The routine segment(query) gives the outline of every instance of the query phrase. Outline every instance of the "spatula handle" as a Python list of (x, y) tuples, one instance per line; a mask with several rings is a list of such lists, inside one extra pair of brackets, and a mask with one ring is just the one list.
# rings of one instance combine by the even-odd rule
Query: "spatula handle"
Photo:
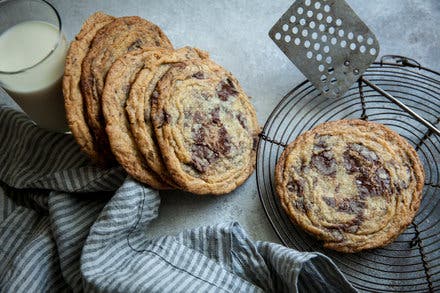
[(438, 135), (440, 135), (440, 130), (430, 123), (430, 122), (423, 118), (415, 112), (410, 108), (404, 104), (398, 99), (373, 83), (369, 81), (369, 80), (362, 76), (360, 79), (366, 84), (373, 89), (397, 105), (402, 109), (409, 114), (414, 118), (423, 124), (427, 127), (433, 132)]

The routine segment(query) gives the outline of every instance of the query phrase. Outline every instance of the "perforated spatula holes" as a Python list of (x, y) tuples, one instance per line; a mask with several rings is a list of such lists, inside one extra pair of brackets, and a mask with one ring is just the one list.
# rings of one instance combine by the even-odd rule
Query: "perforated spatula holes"
[[(328, 0), (315, 1), (311, 0), (295, 1), (292, 5), (274, 26), (269, 34), (286, 55), (291, 59), (309, 80), (325, 95), (329, 97), (334, 97), (339, 93), (345, 92), (359, 77), (374, 60), (379, 52), (379, 46), (375, 36), (344, 1)], [(347, 66), (342, 66), (346, 60), (350, 61)]]

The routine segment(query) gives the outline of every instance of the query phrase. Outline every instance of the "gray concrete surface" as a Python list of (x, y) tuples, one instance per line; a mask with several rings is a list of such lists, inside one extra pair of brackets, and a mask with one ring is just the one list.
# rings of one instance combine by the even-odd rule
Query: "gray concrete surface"
[[(304, 79), (302, 75), (267, 36), (269, 29), (291, 4), (291, 0), (269, 1), (232, 1), (175, 0), (153, 1), (129, 0), (83, 1), (51, 0), (61, 14), (65, 33), (69, 39), (73, 38), (88, 15), (99, 10), (118, 16), (129, 15), (138, 15), (148, 19), (161, 26), (176, 47), (188, 45), (195, 46), (209, 51), (213, 59), (234, 73), (253, 100), (258, 114), (259, 122), (263, 124), (272, 110), (284, 94)], [(380, 55), (389, 54), (399, 54), (414, 58), (424, 65), (440, 71), (440, 0), (371, 0), (367, 1), (355, 0), (348, 0), (349, 4), (375, 33), (381, 45)], [(245, 184), (229, 195), (221, 197), (201, 197), (177, 191), (163, 192), (160, 216), (152, 228), (155, 235), (175, 233), (182, 229), (228, 221), (238, 221), (254, 239), (279, 242), (266, 217), (258, 197), (255, 175), (252, 175)]]

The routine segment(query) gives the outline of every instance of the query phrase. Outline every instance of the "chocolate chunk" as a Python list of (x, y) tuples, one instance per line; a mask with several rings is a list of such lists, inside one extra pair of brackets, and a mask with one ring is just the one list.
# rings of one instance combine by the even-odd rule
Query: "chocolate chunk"
[(387, 192), (387, 193), (391, 193), (391, 183), (390, 176), (389, 172), (385, 169), (381, 167), (382, 168), (378, 168), (375, 172), (375, 180), (377, 184), (377, 187), (378, 191), (382, 191), (382, 193)]
[(143, 44), (142, 40), (138, 39), (132, 43), (128, 48), (128, 52), (133, 51), (133, 50), (141, 48), (142, 44)]
[(314, 146), (313, 147), (313, 151), (316, 152), (326, 151), (330, 150), (330, 148), (328, 144), (328, 139), (331, 137), (328, 135), (322, 135), (316, 134), (314, 138), (315, 140)]
[(206, 137), (207, 137), (205, 128), (203, 127), (201, 127), (196, 130), (192, 129), (194, 142), (199, 145), (201, 145), (205, 143)]
[(294, 193), (296, 193), (298, 197), (303, 197), (304, 195), (304, 190), (302, 184), (297, 180), (293, 179), (289, 181), (286, 186), (288, 191)]
[(204, 79), (205, 77), (203, 72), (200, 71), (195, 73), (191, 76), (197, 79)]
[[(192, 129), (192, 133), (194, 144), (191, 148), (192, 160), (192, 164), (195, 169), (200, 172), (206, 172), (209, 165), (217, 161), (220, 155), (226, 155), (230, 153), (232, 146), (232, 141), (230, 136), (227, 130), (224, 126), (212, 128), (214, 127), (209, 127), (201, 126), (196, 129), (194, 128)], [(215, 128), (217, 132), (215, 134), (214, 130)]]
[(332, 197), (322, 197), (323, 201), (329, 206), (335, 209), (339, 212), (341, 212), (349, 214), (357, 214), (361, 212), (365, 207), (365, 203), (361, 201), (354, 199), (348, 198), (344, 198), (340, 199)]
[(222, 124), (220, 118), (220, 109), (221, 108), (217, 107), (211, 111), (212, 123), (217, 124), (215, 125), (220, 125)]
[(203, 124), (204, 122), (204, 118), (202, 114), (198, 111), (194, 112), (193, 118), (193, 122), (197, 124)]
[(354, 199), (345, 198), (339, 202), (338, 207), (338, 211), (350, 214), (359, 214), (365, 207), (365, 203), (362, 201), (361, 201)]
[(318, 170), (318, 171), (324, 175), (330, 176), (334, 176), (336, 173), (337, 165), (332, 153), (329, 151), (322, 151), (321, 153), (315, 154), (312, 155), (311, 162), (312, 166)]
[(217, 149), (220, 151), (218, 152), (224, 155), (229, 153), (231, 149), (231, 141), (230, 136), (225, 127), (223, 125), (218, 131), (218, 138)]
[(243, 117), (242, 113), (238, 113), (236, 116), (236, 117), (238, 120), (243, 129), (248, 130), (247, 123), (246, 119)]
[(362, 199), (366, 199), (368, 197), (372, 196), (376, 196), (378, 195), (373, 180), (366, 174), (363, 173), (356, 176), (356, 185), (359, 193), (359, 197)]
[(391, 195), (392, 191), (391, 180), (390, 175), (388, 171), (382, 167), (376, 169), (373, 174), (363, 173), (356, 176), (356, 183), (360, 198), (363, 199), (370, 196), (383, 196), (385, 197)]
[(330, 207), (335, 208), (336, 206), (336, 201), (334, 197), (329, 197), (325, 196), (321, 198), (323, 199), (323, 201)]
[(347, 172), (347, 173), (351, 174), (356, 172), (360, 172), (362, 169), (362, 163), (358, 156), (353, 155), (351, 150), (346, 150), (345, 152), (344, 150), (343, 156), (344, 166)]
[(378, 157), (376, 153), (365, 146), (361, 144), (353, 143), (354, 144), (349, 144), (349, 149), (350, 149), (356, 152), (361, 155), (364, 159), (370, 162), (376, 163), (378, 161)]
[(208, 168), (211, 163), (218, 159), (218, 154), (211, 150), (208, 146), (200, 144), (196, 144), (195, 146), (194, 144), (191, 150), (192, 152), (192, 164), (194, 168), (198, 171), (202, 173), (206, 172)]
[(238, 92), (235, 87), (231, 80), (229, 78), (225, 80), (227, 81), (222, 81), (219, 85), (217, 89), (217, 93), (221, 101), (227, 101), (230, 96), (233, 96), (237, 94)]
[(344, 151), (343, 156), (344, 166), (347, 171), (347, 173), (351, 174), (357, 172), (365, 172), (364, 170), (367, 166), (376, 165), (378, 164), (378, 157), (376, 153), (365, 146), (361, 144), (351, 143), (353, 144), (349, 144), (348, 149)]

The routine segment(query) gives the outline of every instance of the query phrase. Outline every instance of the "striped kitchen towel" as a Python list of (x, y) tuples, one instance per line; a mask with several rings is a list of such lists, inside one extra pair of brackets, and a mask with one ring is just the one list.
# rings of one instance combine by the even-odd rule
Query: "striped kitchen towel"
[(0, 292), (96, 292), (298, 292), (351, 292), (355, 291), (330, 259), (319, 253), (300, 252), (272, 243), (252, 241), (236, 222), (192, 229), (173, 236), (149, 238), (149, 225), (158, 216), (160, 199), (158, 192), (143, 185), (128, 177), (121, 168), (101, 169), (90, 165), (88, 160), (80, 151), (71, 135), (48, 132), (37, 127), (22, 113), (5, 106), (0, 107)]

